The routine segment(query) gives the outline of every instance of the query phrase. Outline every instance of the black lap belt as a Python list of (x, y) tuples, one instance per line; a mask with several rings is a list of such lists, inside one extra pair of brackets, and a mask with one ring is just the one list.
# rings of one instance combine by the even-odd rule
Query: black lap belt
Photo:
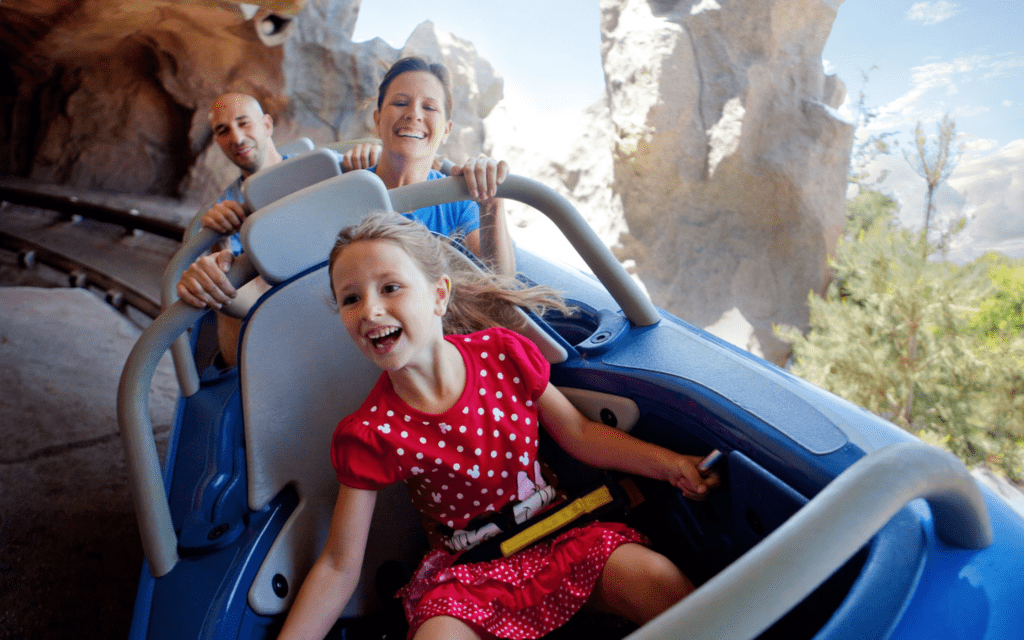
[(508, 557), (543, 539), (553, 536), (572, 527), (604, 517), (613, 516), (622, 517), (640, 500), (633, 500), (638, 493), (634, 486), (627, 489), (607, 474), (603, 474), (602, 481), (577, 494), (559, 506), (555, 506), (520, 524), (515, 524), (493, 537), (462, 553), (455, 564), (487, 561), (502, 557)]

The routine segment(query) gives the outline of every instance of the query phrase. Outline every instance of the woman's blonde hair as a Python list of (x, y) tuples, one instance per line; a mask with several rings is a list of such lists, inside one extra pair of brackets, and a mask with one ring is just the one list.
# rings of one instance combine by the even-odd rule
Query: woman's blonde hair
[(334, 297), (333, 267), (340, 254), (351, 244), (362, 241), (385, 240), (395, 242), (408, 254), (431, 281), (448, 274), (452, 281), (451, 294), (447, 312), (443, 319), (444, 334), (463, 334), (499, 325), (519, 332), (526, 328), (526, 319), (516, 308), (523, 307), (541, 315), (550, 310), (557, 310), (569, 315), (570, 311), (558, 291), (546, 286), (529, 286), (514, 278), (495, 274), (480, 269), (451, 245), (453, 240), (437, 236), (420, 223), (391, 212), (379, 212), (371, 214), (359, 224), (343, 229), (338, 235), (329, 257), (331, 296)]

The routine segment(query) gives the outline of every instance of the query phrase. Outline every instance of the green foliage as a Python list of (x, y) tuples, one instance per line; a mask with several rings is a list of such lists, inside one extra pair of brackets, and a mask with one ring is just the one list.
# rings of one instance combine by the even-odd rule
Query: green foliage
[(986, 339), (991, 346), (1018, 338), (1024, 333), (1024, 260), (1012, 261), (997, 255), (989, 255), (981, 259), (993, 264), (988, 272), (994, 291), (991, 296), (982, 301), (978, 312), (972, 316), (969, 326), (978, 335)]
[[(791, 328), (777, 330), (781, 337), (793, 343), (794, 373), (890, 420), (933, 443), (947, 447), (969, 464), (984, 462), (1018, 480), (1021, 476), (1024, 457), (1024, 342), (1020, 312), (1024, 294), (1024, 274), (988, 257), (962, 267), (925, 258), (935, 247), (922, 254), (922, 243), (929, 244), (924, 231), (915, 233), (894, 225), (895, 204), (880, 194), (863, 193), (848, 204), (848, 235), (840, 240), (833, 263), (834, 279), (823, 298), (810, 295), (810, 328), (806, 336)], [(1007, 339), (989, 339), (994, 333)]]

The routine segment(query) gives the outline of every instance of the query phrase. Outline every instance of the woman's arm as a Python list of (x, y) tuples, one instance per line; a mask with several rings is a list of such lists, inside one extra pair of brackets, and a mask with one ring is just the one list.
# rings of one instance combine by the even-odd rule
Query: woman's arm
[(328, 539), (325, 547), (304, 581), (279, 636), (280, 639), (322, 639), (340, 616), (352, 595), (358, 582), (377, 492), (355, 489), (341, 485), (333, 513)]
[(576, 409), (558, 389), (549, 383), (538, 401), (540, 419), (548, 432), (565, 451), (579, 460), (596, 467), (627, 472), (669, 482), (681, 490), (686, 497), (692, 499), (703, 499), (711, 488), (718, 486), (720, 480), (714, 472), (703, 478), (695, 467), (701, 457), (682, 455), (665, 448), (642, 441), (614, 428), (588, 419)]
[(480, 208), (480, 227), (479, 234), (475, 231), (466, 236), (466, 246), (492, 268), (495, 273), (512, 277), (515, 273), (515, 254), (506, 219), (503, 200), (494, 197), (498, 186), (504, 181), (509, 171), (507, 163), (481, 156), (477, 159), (452, 168), (451, 175), (462, 175), (473, 198), (477, 201)]

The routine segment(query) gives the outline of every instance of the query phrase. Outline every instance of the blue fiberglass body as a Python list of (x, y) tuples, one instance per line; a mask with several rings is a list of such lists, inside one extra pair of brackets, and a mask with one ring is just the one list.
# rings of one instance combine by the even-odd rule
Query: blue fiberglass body
[[(596, 278), (519, 249), (516, 264), (528, 279), (560, 288), (580, 310), (573, 316), (537, 317), (534, 338), (553, 362), (552, 379), (584, 413), (652, 442), (698, 456), (719, 448), (724, 486), (703, 503), (688, 502), (669, 486), (635, 478), (645, 500), (627, 518), (699, 585), (698, 591), (642, 629), (573, 620), (560, 637), (631, 638), (935, 638), (1010, 639), (1024, 636), (1024, 613), (1018, 603), (1024, 572), (1024, 520), (995, 495), (975, 483), (957, 461), (881, 419), (665, 313), (631, 297), (630, 286), (607, 276), (599, 260)], [(321, 325), (296, 327), (294, 318), (324, 308), (324, 254), (280, 269), (260, 237), (288, 245), (274, 219), (296, 228), (296, 215), (315, 207), (318, 188), (333, 202), (347, 196), (350, 183), (374, 179), (348, 175), (312, 186), (258, 210), (242, 238), (259, 272), (273, 287), (245, 311), (240, 368), (220, 373), (206, 366), (182, 398), (164, 469), (155, 468), (148, 444), (134, 438), (149, 426), (132, 412), (135, 378), (148, 390), (145, 368), (129, 358), (118, 404), (148, 559), (136, 600), (131, 638), (273, 638), (323, 537), (323, 512), (313, 508), (331, 495), (330, 477), (319, 499), (305, 468), (328, 453), (306, 441), (335, 424), (349, 404), (316, 409), (317, 398), (304, 397), (282, 408), (274, 376), (293, 350), (301, 361), (301, 385), (313, 388), (345, 375), (354, 376), (327, 396), (353, 395), (340, 402), (359, 403), (366, 375), (351, 361), (334, 371), (335, 353), (318, 356), (338, 319), (327, 316)], [(331, 638), (396, 638), (405, 633), (389, 596), (402, 581), (386, 572), (422, 554), (423, 535), (407, 522), (402, 494), (379, 499), (362, 582)], [(176, 304), (149, 329), (137, 350), (160, 352), (199, 316)], [(570, 460), (550, 442), (544, 442), (547, 458), (569, 489), (593, 471)], [(503, 194), (529, 203), (548, 214), (550, 195), (534, 197), (535, 183), (516, 178)], [(210, 350), (209, 316), (192, 331), (191, 354), (201, 361)], [(406, 211), (420, 184), (369, 197)], [(455, 190), (425, 198), (461, 199), (458, 180), (434, 188)], [(570, 225), (559, 224), (575, 244), (590, 242)], [(326, 414), (312, 437), (295, 431)], [(311, 542), (298, 533), (307, 522)]]

